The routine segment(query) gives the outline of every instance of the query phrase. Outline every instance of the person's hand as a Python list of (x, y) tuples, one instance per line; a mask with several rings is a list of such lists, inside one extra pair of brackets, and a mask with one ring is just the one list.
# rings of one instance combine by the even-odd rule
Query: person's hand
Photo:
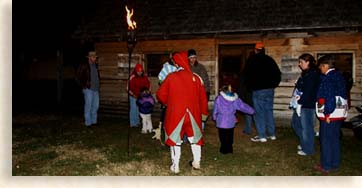
[(202, 122), (206, 122), (208, 117), (207, 115), (203, 115), (202, 113)]
[(326, 119), (326, 123), (329, 124), (330, 122), (330, 118), (328, 116)]
[(302, 105), (298, 104), (296, 110), (296, 112), (299, 118), (301, 115), (301, 109)]

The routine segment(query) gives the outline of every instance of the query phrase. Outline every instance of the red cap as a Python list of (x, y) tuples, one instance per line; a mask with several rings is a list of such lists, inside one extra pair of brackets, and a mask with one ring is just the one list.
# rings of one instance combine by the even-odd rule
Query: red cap
[(261, 49), (265, 47), (263, 43), (261, 42), (257, 42), (255, 45), (255, 49)]

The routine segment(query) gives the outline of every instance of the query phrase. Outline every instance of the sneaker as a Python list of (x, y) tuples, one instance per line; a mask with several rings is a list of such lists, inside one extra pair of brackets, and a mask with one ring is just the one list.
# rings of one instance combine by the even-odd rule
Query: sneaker
[(315, 137), (319, 137), (319, 132), (315, 132)]
[(254, 136), (256, 137), (251, 138), (251, 141), (256, 142), (267, 142), (267, 139), (265, 138), (259, 138), (259, 136)]
[(267, 139), (274, 140), (276, 140), (276, 136), (268, 136)]
[(170, 170), (174, 173), (176, 174), (179, 173), (179, 166), (175, 164), (173, 164), (170, 166)]
[(298, 151), (302, 150), (302, 149), (301, 145), (297, 145), (297, 147)]
[(329, 170), (325, 170), (319, 163), (318, 165), (314, 166), (314, 169), (324, 174), (328, 174), (331, 172)]
[(147, 131), (146, 130), (142, 130), (141, 133), (143, 134), (147, 134)]
[(302, 156), (306, 156), (307, 154), (301, 150), (300, 149), (297, 153), (297, 154)]
[(200, 162), (197, 162), (191, 161), (190, 160), (189, 165), (193, 167), (194, 170), (200, 170)]

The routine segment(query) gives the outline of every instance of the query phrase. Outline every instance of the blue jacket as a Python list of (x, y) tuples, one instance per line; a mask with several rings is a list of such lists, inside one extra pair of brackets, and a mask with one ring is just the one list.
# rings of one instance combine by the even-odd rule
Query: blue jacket
[(236, 93), (232, 93), (229, 95), (221, 91), (219, 95), (219, 96), (216, 97), (214, 104), (213, 114), (213, 118), (216, 122), (216, 127), (220, 128), (224, 128), (226, 129), (235, 127), (235, 116), (236, 110), (249, 114), (254, 114), (254, 109), (240, 99)]
[[(325, 117), (329, 117), (336, 109), (337, 104), (336, 97), (339, 96), (343, 98), (342, 100), (347, 98), (345, 83), (345, 81), (343, 77), (340, 72), (339, 72), (334, 69), (329, 69), (326, 75), (321, 75), (321, 81), (318, 92), (317, 93), (317, 103), (319, 106), (323, 106), (322, 111), (321, 111), (324, 115)], [(340, 117), (331, 118), (331, 121), (345, 119), (342, 116)], [(318, 114), (318, 109), (317, 112)]]

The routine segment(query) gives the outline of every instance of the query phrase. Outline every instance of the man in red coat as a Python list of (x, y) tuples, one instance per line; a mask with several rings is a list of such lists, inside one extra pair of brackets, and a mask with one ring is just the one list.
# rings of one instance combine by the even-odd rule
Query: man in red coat
[(194, 169), (200, 169), (201, 151), (201, 146), (204, 142), (202, 136), (201, 125), (202, 119), (206, 120), (208, 113), (208, 107), (206, 94), (202, 80), (197, 74), (193, 74), (188, 63), (187, 51), (174, 54), (173, 58), (177, 65), (178, 64), (181, 69), (168, 75), (157, 91), (157, 97), (159, 101), (167, 107), (164, 123), (165, 127), (166, 137), (165, 143), (170, 146), (172, 162), (172, 164), (170, 168), (172, 172), (177, 173), (179, 172), (179, 162), (181, 154), (181, 146), (183, 135), (186, 134), (190, 143), (193, 156), (193, 160), (191, 164)]

